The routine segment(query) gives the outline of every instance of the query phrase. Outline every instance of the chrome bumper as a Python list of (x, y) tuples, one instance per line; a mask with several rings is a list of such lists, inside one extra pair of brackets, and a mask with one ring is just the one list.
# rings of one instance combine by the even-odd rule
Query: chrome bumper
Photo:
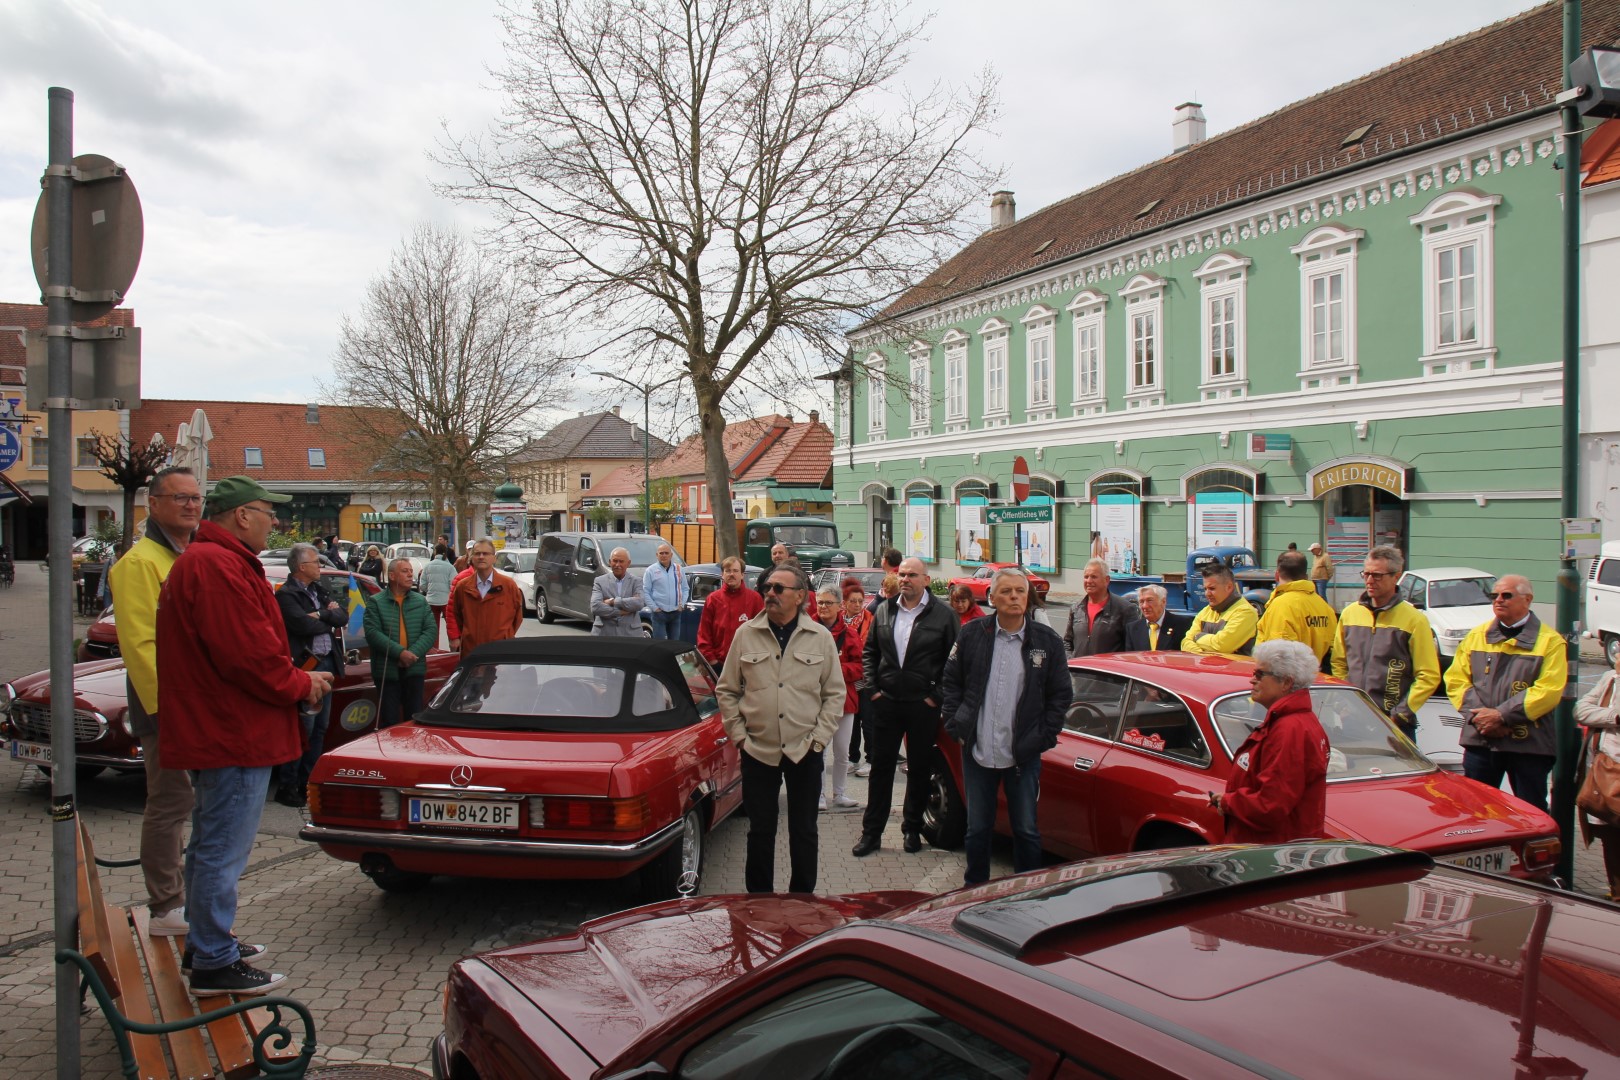
[(299, 839), (315, 843), (359, 847), (371, 850), (406, 850), (477, 856), (505, 856), (599, 860), (632, 860), (656, 854), (682, 836), (683, 820), (677, 820), (650, 836), (627, 843), (573, 842), (467, 835), (449, 836), (338, 828), (307, 824), (298, 832)]

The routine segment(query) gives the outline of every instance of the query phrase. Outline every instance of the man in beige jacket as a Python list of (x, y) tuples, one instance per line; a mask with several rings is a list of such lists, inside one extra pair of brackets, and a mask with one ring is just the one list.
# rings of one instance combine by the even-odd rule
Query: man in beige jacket
[(737, 629), (716, 691), (724, 726), (741, 753), (743, 807), (749, 818), (745, 879), (748, 892), (773, 892), (779, 791), (786, 785), (790, 867), (789, 892), (813, 892), (816, 884), (818, 841), (817, 821), (825, 750), (842, 716), (845, 688), (836, 645), (827, 629), (801, 613), (809, 585), (801, 569), (781, 565), (770, 571), (763, 586), (764, 610)]

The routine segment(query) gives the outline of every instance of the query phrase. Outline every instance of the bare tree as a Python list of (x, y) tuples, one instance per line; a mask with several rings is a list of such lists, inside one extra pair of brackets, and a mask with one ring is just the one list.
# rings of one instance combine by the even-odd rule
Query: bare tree
[(388, 270), (369, 284), (359, 315), (342, 320), (334, 380), (322, 388), (327, 399), (352, 407), (349, 437), (374, 463), (378, 481), (429, 492), (435, 515), (447, 498), (454, 501), (458, 523), (465, 522), (471, 497), (498, 482), (507, 458), (531, 436), (535, 412), (554, 403), (557, 363), (545, 353), (534, 300), (510, 275), (488, 261), (460, 233), (421, 224), (393, 255)]
[(154, 435), (151, 441), (137, 445), (121, 433), (107, 434), (94, 429), (87, 434), (95, 442), (90, 449), (100, 473), (122, 489), (122, 548), (126, 550), (133, 540), (134, 508), (137, 492), (149, 484), (153, 476), (166, 463), (170, 450), (160, 435)]
[(444, 190), (494, 207), (502, 240), (549, 312), (570, 318), (576, 351), (612, 355), (651, 380), (675, 364), (693, 388), (706, 455), (706, 476), (722, 552), (737, 552), (723, 437), (727, 396), (750, 385), (780, 398), (805, 391), (812, 360), (841, 361), (843, 334), (870, 318), (965, 240), (964, 210), (997, 179), (964, 146), (993, 117), (993, 89), (988, 75), (962, 94), (938, 87), (917, 98), (893, 84), (922, 25), (904, 23), (890, 0), (536, 0), (503, 9), (507, 63), (497, 74), (508, 100), (505, 115), (487, 137), (450, 141), (441, 156), (466, 176)]

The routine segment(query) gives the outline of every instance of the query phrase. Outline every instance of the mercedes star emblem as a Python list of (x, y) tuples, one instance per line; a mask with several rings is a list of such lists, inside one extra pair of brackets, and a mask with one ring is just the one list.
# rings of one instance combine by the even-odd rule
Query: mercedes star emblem
[(466, 787), (471, 784), (473, 777), (473, 771), (469, 765), (458, 765), (451, 770), (450, 777), (451, 783), (458, 787)]

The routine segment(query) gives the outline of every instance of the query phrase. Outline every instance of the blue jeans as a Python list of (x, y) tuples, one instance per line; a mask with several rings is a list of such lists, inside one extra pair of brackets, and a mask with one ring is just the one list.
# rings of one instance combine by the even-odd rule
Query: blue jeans
[(973, 758), (971, 750), (963, 748), (962, 759), (967, 821), (964, 843), (966, 858), (965, 885), (976, 885), (989, 880), (991, 840), (996, 818), (998, 788), (1005, 789), (1009, 822), (1013, 833), (1015, 872), (1041, 869), (1043, 860), (1037, 817), (1037, 806), (1041, 763), (1038, 758), (1028, 766), (999, 769), (982, 767)]
[(672, 611), (648, 611), (648, 618), (651, 630), (651, 636), (655, 639), (678, 639), (681, 611), (677, 609)]
[(187, 945), (194, 950), (194, 970), (211, 970), (229, 966), (240, 957), (232, 932), (236, 918), (239, 880), (249, 860), (263, 810), (270, 767), (197, 769), (191, 773), (195, 796), (191, 837), (185, 857), (185, 889), (189, 927)]
[[(306, 749), (294, 768), (295, 774), (291, 779), (291, 785), (300, 791), (305, 787), (324, 746), (324, 739), (329, 723), (333, 695), (327, 694), (314, 714), (306, 714), (301, 707), (299, 717), (305, 738)], [(334, 651), (321, 658), (315, 669), (333, 674), (335, 680), (339, 673), (338, 665), (339, 655)], [(286, 770), (284, 766), (283, 779), (286, 780)]]
[(1494, 751), (1488, 748), (1464, 747), (1463, 767), (1465, 776), (1494, 788), (1499, 787), (1505, 775), (1510, 781), (1513, 795), (1543, 811), (1547, 812), (1548, 780), (1556, 758), (1549, 755)]

